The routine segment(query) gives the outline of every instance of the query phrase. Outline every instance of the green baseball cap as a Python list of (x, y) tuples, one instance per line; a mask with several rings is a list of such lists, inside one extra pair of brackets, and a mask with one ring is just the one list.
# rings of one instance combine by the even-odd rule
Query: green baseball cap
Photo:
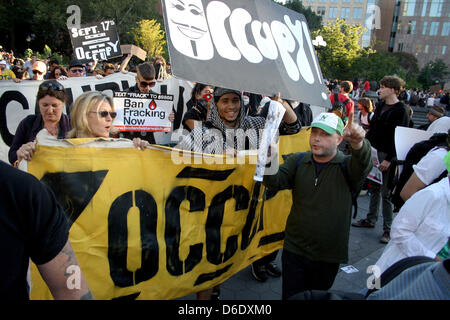
[(314, 127), (319, 128), (330, 134), (332, 134), (336, 132), (340, 135), (342, 136), (343, 134), (344, 128), (344, 124), (341, 118), (335, 114), (333, 113), (321, 113), (315, 118), (311, 124), (311, 127)]

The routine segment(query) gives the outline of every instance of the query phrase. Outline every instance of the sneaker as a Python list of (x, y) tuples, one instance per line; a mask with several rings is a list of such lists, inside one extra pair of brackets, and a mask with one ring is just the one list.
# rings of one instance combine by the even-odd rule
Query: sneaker
[(281, 275), (281, 271), (275, 262), (270, 262), (270, 263), (266, 265), (266, 271), (270, 276), (275, 277), (280, 277)]
[(390, 240), (390, 230), (385, 230), (380, 240), (381, 243), (387, 244)]
[(352, 226), (357, 227), (370, 228), (374, 228), (375, 226), (375, 224), (371, 223), (366, 219), (362, 219), (358, 221), (352, 223)]
[(264, 266), (255, 266), (253, 263), (251, 266), (251, 272), (253, 276), (256, 280), (261, 282), (265, 282), (268, 278), (266, 274), (266, 270)]

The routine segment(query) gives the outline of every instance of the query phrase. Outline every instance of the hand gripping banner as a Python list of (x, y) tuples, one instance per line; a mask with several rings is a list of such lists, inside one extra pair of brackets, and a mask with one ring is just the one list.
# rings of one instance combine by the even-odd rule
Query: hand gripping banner
[[(138, 150), (126, 139), (91, 140), (87, 139), (58, 140), (44, 136), (42, 132), (38, 136), (37, 149), (32, 161), (28, 163), (28, 171), (53, 189), (64, 209), (71, 227), (69, 237), (82, 271), (95, 298), (100, 299), (132, 298), (137, 299), (173, 299), (206, 289), (221, 283), (256, 260), (282, 247), (286, 220), (292, 203), (291, 191), (270, 192), (259, 182), (253, 180), (255, 166), (249, 158), (246, 164), (228, 164), (219, 156), (214, 164), (196, 163), (174, 164), (171, 159), (172, 148)], [(280, 164), (283, 156), (290, 153), (308, 150), (309, 131), (303, 129), (299, 134), (292, 136), (282, 136), (280, 142)], [(33, 264), (31, 299), (52, 299), (50, 292)]]

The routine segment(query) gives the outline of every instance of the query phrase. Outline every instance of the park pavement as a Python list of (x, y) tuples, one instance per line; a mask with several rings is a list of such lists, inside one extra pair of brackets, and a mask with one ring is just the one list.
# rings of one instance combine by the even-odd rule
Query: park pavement
[[(349, 258), (348, 263), (340, 266), (340, 268), (351, 265), (359, 271), (352, 273), (347, 273), (340, 269), (331, 290), (360, 293), (367, 288), (367, 280), (373, 273), (367, 273), (367, 268), (375, 263), (381, 255), (386, 245), (379, 242), (383, 233), (382, 222), (382, 216), (380, 211), (380, 216), (375, 228), (371, 229), (350, 227), (349, 252)], [(281, 278), (275, 278), (268, 276), (267, 282), (259, 282), (254, 279), (251, 273), (251, 267), (249, 266), (227, 279), (220, 287), (221, 289), (220, 300), (281, 300)], [(358, 198), (358, 215), (357, 219), (365, 218), (369, 207), (369, 195), (365, 195)], [(196, 300), (196, 295), (192, 294), (177, 300)], [(277, 264), (281, 269), (281, 250), (279, 250), (276, 260)]]

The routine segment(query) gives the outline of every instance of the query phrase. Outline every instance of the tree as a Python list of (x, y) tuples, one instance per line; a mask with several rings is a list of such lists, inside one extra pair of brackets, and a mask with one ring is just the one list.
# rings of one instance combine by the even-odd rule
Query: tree
[(432, 85), (444, 82), (445, 78), (449, 73), (448, 67), (443, 60), (439, 59), (434, 60), (436, 61), (431, 61), (422, 68), (417, 78), (418, 82), (422, 85), (424, 89), (428, 89)]
[(136, 27), (132, 29), (131, 33), (134, 35), (134, 42), (139, 46), (144, 49), (147, 53), (148, 57), (153, 57), (157, 55), (163, 55), (165, 52), (164, 47), (166, 44), (165, 36), (165, 32), (161, 29), (161, 25), (155, 20), (142, 20), (138, 22)]
[(318, 15), (313, 11), (309, 8), (305, 8), (300, 0), (288, 0), (283, 4), (281, 5), (285, 6), (285, 7), (302, 14), (305, 16), (310, 31), (312, 31), (320, 29), (322, 25), (322, 16)]
[(359, 25), (348, 25), (344, 19), (338, 19), (317, 30), (312, 32), (312, 39), (320, 34), (328, 45), (317, 52), (322, 71), (327, 78), (344, 79), (354, 79), (355, 73), (352, 67), (356, 60), (373, 52), (371, 48), (363, 48), (359, 43), (360, 38), (365, 31), (365, 28)]

